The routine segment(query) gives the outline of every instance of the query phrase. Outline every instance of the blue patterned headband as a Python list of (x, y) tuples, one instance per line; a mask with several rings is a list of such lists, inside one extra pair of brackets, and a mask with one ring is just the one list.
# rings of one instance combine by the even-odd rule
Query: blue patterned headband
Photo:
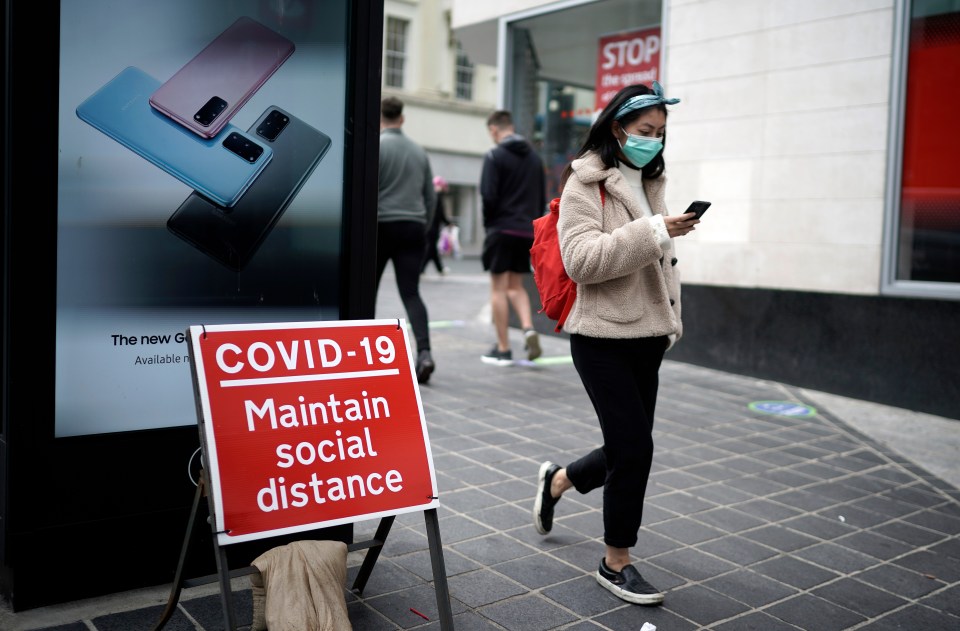
[(659, 82), (653, 80), (652, 84), (653, 94), (647, 94), (637, 95), (625, 101), (614, 116), (614, 120), (619, 120), (627, 114), (636, 110), (660, 104), (671, 105), (679, 103), (680, 99), (674, 98), (668, 99), (663, 97), (663, 88)]

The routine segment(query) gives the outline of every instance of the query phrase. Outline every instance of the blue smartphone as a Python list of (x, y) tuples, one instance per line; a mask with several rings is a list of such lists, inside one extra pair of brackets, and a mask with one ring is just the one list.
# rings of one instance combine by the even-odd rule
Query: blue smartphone
[(229, 124), (214, 138), (204, 139), (152, 108), (148, 98), (162, 84), (138, 68), (127, 67), (77, 107), (76, 113), (79, 118), (220, 205), (231, 208), (272, 159), (270, 146)]
[(224, 208), (195, 193), (191, 194), (168, 219), (167, 226), (171, 232), (220, 263), (234, 271), (241, 271), (248, 263), (329, 149), (331, 138), (295, 116), (276, 106), (270, 106), (248, 130), (273, 150), (273, 160), (233, 208)]

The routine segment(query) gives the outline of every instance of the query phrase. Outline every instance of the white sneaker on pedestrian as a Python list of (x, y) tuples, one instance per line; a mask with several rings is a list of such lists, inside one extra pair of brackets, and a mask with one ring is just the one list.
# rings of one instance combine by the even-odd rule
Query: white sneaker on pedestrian
[(614, 572), (607, 567), (605, 560), (601, 559), (600, 564), (595, 576), (599, 584), (619, 598), (627, 602), (640, 605), (660, 605), (664, 600), (664, 594), (645, 580), (635, 568), (629, 564), (625, 566), (618, 572)]
[(494, 344), (491, 349), (491, 350), (481, 356), (482, 363), (484, 363), (501, 366), (509, 366), (513, 364), (512, 354), (512, 350), (500, 351), (498, 349), (498, 345)]
[(533, 361), (542, 355), (542, 350), (540, 344), (538, 333), (534, 329), (529, 329), (524, 332), (525, 345), (528, 360)]

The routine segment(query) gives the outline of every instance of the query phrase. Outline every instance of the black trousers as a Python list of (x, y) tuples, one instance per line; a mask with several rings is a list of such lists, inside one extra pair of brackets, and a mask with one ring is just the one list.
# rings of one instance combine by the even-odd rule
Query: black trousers
[(430, 344), (427, 309), (419, 293), (419, 283), (425, 247), (425, 226), (423, 222), (407, 221), (378, 222), (377, 249), (377, 290), (388, 260), (393, 262), (398, 290), (414, 335), (418, 353), (423, 350), (430, 350)]
[(602, 486), (603, 492), (604, 543), (612, 547), (629, 548), (636, 545), (642, 517), (645, 491), (651, 469), (654, 446), (652, 432), (659, 381), (659, 369), (668, 342), (666, 337), (627, 339), (602, 339), (573, 334), (570, 338), (573, 361), (597, 414), (603, 437), (603, 445), (566, 466), (567, 475), (577, 491), (584, 494)]

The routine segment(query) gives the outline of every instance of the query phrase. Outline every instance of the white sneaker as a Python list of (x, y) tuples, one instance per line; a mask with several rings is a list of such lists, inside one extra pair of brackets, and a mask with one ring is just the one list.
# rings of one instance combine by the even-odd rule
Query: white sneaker
[(540, 345), (538, 333), (534, 329), (529, 329), (524, 332), (525, 343), (525, 347), (527, 351), (527, 356), (528, 360), (533, 361), (542, 355), (542, 350)]
[(513, 364), (512, 354), (512, 350), (500, 351), (499, 352), (497, 344), (493, 344), (491, 350), (481, 356), (481, 359), (484, 363), (501, 366), (509, 366)]

